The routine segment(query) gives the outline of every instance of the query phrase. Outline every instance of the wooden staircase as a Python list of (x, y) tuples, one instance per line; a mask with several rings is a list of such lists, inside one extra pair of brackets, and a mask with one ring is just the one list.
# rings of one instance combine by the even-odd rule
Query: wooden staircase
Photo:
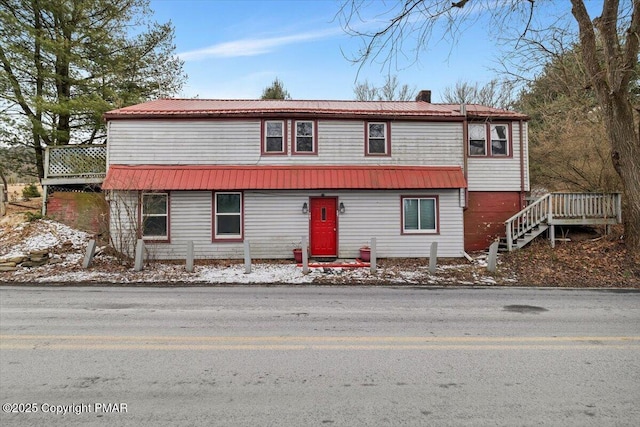
[(522, 248), (543, 233), (547, 232), (552, 246), (555, 247), (555, 225), (580, 225), (617, 224), (621, 222), (621, 193), (548, 193), (543, 196), (510, 218), (505, 222), (506, 234), (500, 241), (500, 250), (509, 251)]

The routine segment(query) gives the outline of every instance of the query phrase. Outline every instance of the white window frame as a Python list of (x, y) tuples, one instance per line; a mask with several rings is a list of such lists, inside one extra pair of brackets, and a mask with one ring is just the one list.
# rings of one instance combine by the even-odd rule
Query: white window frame
[[(371, 156), (388, 156), (390, 148), (389, 133), (389, 122), (367, 122), (366, 155)], [(371, 152), (371, 143), (372, 139), (378, 140), (382, 139), (384, 146), (384, 152), (380, 153), (376, 152)], [(383, 125), (383, 138), (376, 137), (372, 138), (371, 133), (371, 125)]]
[[(264, 120), (263, 129), (263, 140), (262, 142), (263, 146), (262, 150), (263, 154), (278, 154), (282, 155), (287, 153), (286, 128), (286, 122), (283, 120)], [(268, 139), (269, 137), (268, 132), (268, 128), (270, 123), (276, 123), (280, 125), (281, 133), (280, 137), (281, 139), (281, 151), (268, 150)]]
[[(487, 128), (485, 123), (468, 123), (468, 148), (469, 156), (476, 157), (486, 157), (488, 153), (487, 146)], [(471, 153), (471, 141), (481, 141), (477, 138), (472, 138), (472, 128), (482, 129), (482, 134), (484, 143), (483, 145), (484, 149), (484, 153), (480, 154), (475, 154)]]
[[(293, 130), (294, 135), (293, 148), (293, 152), (297, 154), (316, 154), (316, 125), (315, 121), (311, 120), (294, 120), (293, 125), (294, 129)], [(298, 137), (304, 137), (306, 138), (311, 137), (311, 150), (302, 151), (298, 150)], [(311, 135), (298, 135), (298, 123), (311, 123)]]
[[(141, 198), (140, 215), (141, 219), (140, 230), (141, 235), (144, 240), (154, 240), (165, 241), (169, 240), (169, 193), (163, 192), (146, 192), (141, 194)], [(166, 234), (161, 236), (155, 235), (144, 235), (145, 227), (145, 222), (147, 217), (165, 217), (166, 230)], [(145, 197), (150, 197), (165, 196), (165, 214), (151, 213), (146, 213), (145, 210), (146, 203), (145, 202)]]
[[(467, 147), (469, 157), (480, 157), (489, 158), (493, 157), (498, 158), (512, 157), (511, 148), (511, 127), (509, 123), (502, 122), (500, 123), (486, 123), (469, 123), (467, 129)], [(480, 154), (475, 154), (471, 152), (471, 141), (480, 141), (477, 135), (473, 135), (473, 128), (478, 129), (482, 129), (484, 153)], [(494, 153), (493, 141), (500, 141), (504, 143), (505, 149), (505, 153)], [(505, 138), (493, 138), (493, 136), (497, 127), (503, 127), (505, 130)], [(477, 137), (472, 139), (472, 135)], [(474, 132), (477, 134), (480, 132)]]
[[(402, 234), (436, 234), (439, 232), (438, 203), (438, 197), (434, 196), (401, 196), (402, 204)], [(429, 200), (433, 201), (434, 228), (421, 228), (420, 219), (421, 200)], [(407, 229), (406, 218), (406, 206), (405, 202), (408, 200), (417, 200), (417, 209), (418, 229)]]
[[(243, 239), (243, 192), (222, 191), (214, 192), (214, 198), (213, 202), (214, 206), (213, 224), (214, 230), (214, 240), (232, 240), (237, 241)], [(218, 213), (218, 195), (224, 195), (232, 194), (239, 196), (240, 201), (238, 213)], [(239, 233), (235, 234), (218, 234), (218, 216), (239, 216)]]
[[(491, 157), (507, 157), (511, 155), (509, 150), (510, 144), (509, 136), (510, 138), (509, 131), (509, 125), (504, 123), (497, 123), (493, 124), (490, 124), (489, 130)], [(505, 139), (495, 139), (498, 141), (504, 141), (505, 147), (505, 154), (498, 153), (500, 154), (495, 154), (493, 150), (493, 141), (494, 129), (497, 127), (505, 127)]]

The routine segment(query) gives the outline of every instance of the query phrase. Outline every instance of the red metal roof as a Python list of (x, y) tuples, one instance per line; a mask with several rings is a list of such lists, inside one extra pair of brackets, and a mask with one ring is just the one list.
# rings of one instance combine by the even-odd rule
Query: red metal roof
[(373, 190), (466, 188), (467, 184), (460, 167), (373, 166), (369, 167), (337, 166), (167, 166), (147, 165), (137, 166), (111, 165), (102, 186), (105, 190), (271, 190), (368, 189)]
[[(103, 116), (107, 119), (146, 118), (243, 117), (255, 117), (284, 115), (289, 116), (342, 117), (381, 117), (399, 119), (433, 118), (462, 120), (464, 116), (460, 110), (460, 105), (450, 104), (437, 104), (418, 101), (345, 101), (323, 100), (225, 100), (203, 99), (161, 99), (109, 111)], [(511, 111), (474, 105), (466, 105), (468, 116), (497, 117), (502, 118), (527, 119), (525, 115)]]

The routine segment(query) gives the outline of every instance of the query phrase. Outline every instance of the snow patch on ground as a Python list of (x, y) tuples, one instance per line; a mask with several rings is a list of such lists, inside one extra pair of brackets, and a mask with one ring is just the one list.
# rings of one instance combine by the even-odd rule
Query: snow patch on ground
[(155, 261), (148, 263), (140, 273), (121, 265), (116, 258), (98, 250), (91, 267), (87, 270), (81, 267), (91, 235), (50, 220), (40, 220), (16, 225), (0, 226), (0, 259), (24, 256), (35, 250), (48, 250), (54, 263), (32, 268), (19, 267), (15, 272), (0, 272), (0, 282), (10, 283), (14, 282), (52, 284), (87, 283), (126, 284), (282, 284), (371, 285), (387, 284), (398, 285), (485, 285), (512, 284), (517, 280), (512, 273), (505, 279), (494, 277), (486, 269), (486, 255), (479, 254), (472, 264), (465, 259), (439, 263), (434, 275), (429, 272), (428, 259), (408, 260), (382, 260), (376, 272), (372, 273), (369, 267), (355, 268), (327, 267), (311, 268), (309, 274), (303, 274), (302, 268), (292, 262), (274, 261), (259, 261), (252, 264), (250, 273), (246, 275), (244, 264), (231, 262), (212, 265), (196, 261), (196, 265), (193, 273), (186, 272), (185, 263)]
[(61, 246), (66, 243), (73, 249), (80, 249), (85, 247), (90, 235), (82, 231), (76, 230), (57, 222), (49, 220), (40, 220), (21, 224), (5, 233), (4, 230), (0, 236), (0, 257), (5, 258), (24, 256), (28, 255), (31, 251), (51, 249)]

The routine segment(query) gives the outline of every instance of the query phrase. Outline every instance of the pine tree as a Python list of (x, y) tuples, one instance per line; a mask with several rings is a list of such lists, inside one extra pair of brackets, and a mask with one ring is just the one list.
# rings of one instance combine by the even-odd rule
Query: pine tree
[(102, 116), (105, 111), (172, 94), (180, 90), (185, 80), (182, 61), (175, 56), (173, 42), (174, 30), (170, 23), (160, 24), (153, 21), (148, 0), (0, 0), (0, 111), (4, 112), (0, 118), (0, 131), (4, 133), (5, 142), (27, 146), (35, 150), (37, 168), (40, 179), (44, 176), (43, 151), (46, 146), (100, 142), (107, 138)]
[(261, 99), (291, 99), (289, 92), (285, 89), (282, 82), (276, 77), (271, 86), (264, 89)]

